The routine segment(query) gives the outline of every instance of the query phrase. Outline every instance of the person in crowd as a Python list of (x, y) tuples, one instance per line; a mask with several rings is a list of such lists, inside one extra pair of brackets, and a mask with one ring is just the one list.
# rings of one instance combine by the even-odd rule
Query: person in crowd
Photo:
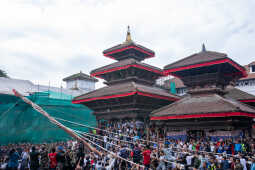
[[(119, 151), (119, 156), (125, 159), (128, 159), (129, 155), (129, 154), (127, 150), (125, 145), (122, 145)], [(118, 160), (120, 161), (120, 165), (121, 169), (126, 169), (128, 167), (128, 163), (125, 161), (121, 159), (122, 160)]]
[(217, 168), (216, 160), (213, 158), (210, 159), (210, 164), (208, 168), (210, 170), (216, 170)]
[(133, 158), (133, 162), (139, 164), (140, 163), (142, 158), (141, 151), (141, 150), (137, 143), (136, 143), (134, 148), (132, 152), (133, 154), (132, 153)]
[(34, 147), (33, 145), (32, 150), (30, 153), (30, 169), (33, 170), (38, 170), (39, 168), (39, 158), (40, 154), (37, 150), (35, 146)]
[(15, 149), (12, 149), (9, 154), (9, 160), (7, 165), (7, 169), (10, 170), (18, 170), (18, 165), (19, 165), (18, 161), (20, 157), (18, 153)]
[(229, 161), (225, 158), (227, 157), (223, 157), (222, 166), (223, 170), (228, 170), (230, 168)]
[(72, 154), (70, 148), (67, 148), (67, 150), (65, 154), (65, 166), (64, 164), (65, 169), (71, 170), (75, 167), (74, 166), (72, 163)]
[(193, 160), (194, 164), (193, 162), (194, 166), (194, 168), (197, 169), (200, 167), (201, 162), (199, 158), (197, 152), (194, 156)]
[(51, 153), (48, 154), (49, 162), (49, 169), (52, 170), (56, 170), (57, 165), (57, 161), (56, 157), (57, 153), (56, 154), (56, 149), (54, 147), (51, 149)]
[(77, 156), (75, 157), (77, 157), (75, 165), (76, 167), (79, 162), (79, 164), (82, 168), (83, 167), (84, 161), (83, 161), (85, 156), (84, 153), (84, 146), (83, 142), (79, 142)]
[(56, 155), (57, 165), (57, 169), (60, 170), (66, 170), (64, 169), (65, 161), (66, 161), (65, 158), (65, 152), (63, 146), (58, 146), (57, 150), (58, 150), (57, 154)]
[(240, 141), (238, 141), (234, 144), (234, 148), (235, 154), (239, 154), (237, 153), (241, 152), (242, 144), (241, 146)]
[(255, 158), (251, 159), (251, 165), (250, 170), (255, 170)]
[(49, 163), (48, 152), (43, 144), (40, 154), (40, 170), (48, 170), (49, 166)]
[(246, 161), (246, 159), (242, 156), (240, 155), (239, 157), (241, 165), (242, 163), (243, 170), (247, 170)]
[(28, 148), (24, 148), (24, 149), (21, 155), (21, 165), (20, 170), (29, 170), (29, 149)]
[(165, 163), (166, 165), (165, 159), (166, 161), (165, 156), (163, 151), (160, 152), (159, 163), (156, 169), (157, 170), (166, 170), (166, 168)]
[(142, 153), (143, 155), (143, 165), (145, 166), (145, 170), (149, 170), (151, 161), (151, 154), (150, 145), (147, 144), (146, 147)]
[(235, 165), (234, 168), (236, 170), (243, 170), (243, 165), (240, 163), (240, 159), (236, 159)]

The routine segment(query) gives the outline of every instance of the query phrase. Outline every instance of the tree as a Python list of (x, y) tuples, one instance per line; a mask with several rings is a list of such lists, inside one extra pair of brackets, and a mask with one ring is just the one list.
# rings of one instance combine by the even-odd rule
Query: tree
[(0, 69), (0, 77), (6, 77), (7, 78), (8, 77), (6, 72)]

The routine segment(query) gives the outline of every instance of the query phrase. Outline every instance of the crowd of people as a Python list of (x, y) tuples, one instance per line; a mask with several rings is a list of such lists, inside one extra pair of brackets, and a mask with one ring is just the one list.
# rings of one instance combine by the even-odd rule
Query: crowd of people
[(159, 139), (157, 132), (151, 129), (149, 137), (147, 134), (148, 131), (142, 122), (127, 121), (123, 122), (109, 123), (100, 124), (98, 128), (92, 129), (88, 132), (75, 131), (79, 136), (98, 150), (101, 154), (99, 155), (90, 151), (85, 146), (83, 142), (79, 141), (71, 141), (55, 143), (39, 144), (12, 144), (0, 147), (0, 159), (1, 169), (8, 170), (81, 170), (110, 170), (147, 169), (164, 170), (173, 169), (220, 170), (255, 170), (255, 141), (251, 138), (237, 138), (234, 140), (231, 138), (222, 138), (217, 141), (213, 141), (206, 137), (181, 139), (172, 139), (162, 135)]

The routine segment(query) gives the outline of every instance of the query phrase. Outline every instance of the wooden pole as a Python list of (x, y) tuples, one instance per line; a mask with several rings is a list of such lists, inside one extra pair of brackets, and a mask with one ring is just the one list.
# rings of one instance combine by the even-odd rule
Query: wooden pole
[(18, 92), (14, 89), (13, 90), (13, 91), (15, 95), (16, 96), (20, 98), (26, 103), (30, 105), (37, 111), (50, 120), (50, 122), (56, 125), (60, 128), (62, 129), (71, 136), (76, 139), (83, 142), (85, 146), (86, 146), (93, 152), (98, 153), (96, 154), (101, 155), (101, 152), (100, 152), (93, 147), (83, 139), (80, 137), (69, 128), (65, 126), (56, 120), (52, 117), (45, 111), (39, 106), (23, 96)]
[(157, 134), (157, 157), (159, 154), (159, 130), (158, 126), (156, 130)]
[(146, 133), (147, 131), (146, 138), (148, 142), (150, 139), (150, 133), (149, 122), (145, 117), (144, 122), (145, 124), (146, 122)]

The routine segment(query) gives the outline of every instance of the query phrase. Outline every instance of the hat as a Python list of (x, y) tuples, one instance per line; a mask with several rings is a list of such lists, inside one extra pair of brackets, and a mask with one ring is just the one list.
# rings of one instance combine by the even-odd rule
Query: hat
[(56, 148), (60, 151), (63, 151), (63, 147), (62, 146), (58, 146), (58, 148)]

